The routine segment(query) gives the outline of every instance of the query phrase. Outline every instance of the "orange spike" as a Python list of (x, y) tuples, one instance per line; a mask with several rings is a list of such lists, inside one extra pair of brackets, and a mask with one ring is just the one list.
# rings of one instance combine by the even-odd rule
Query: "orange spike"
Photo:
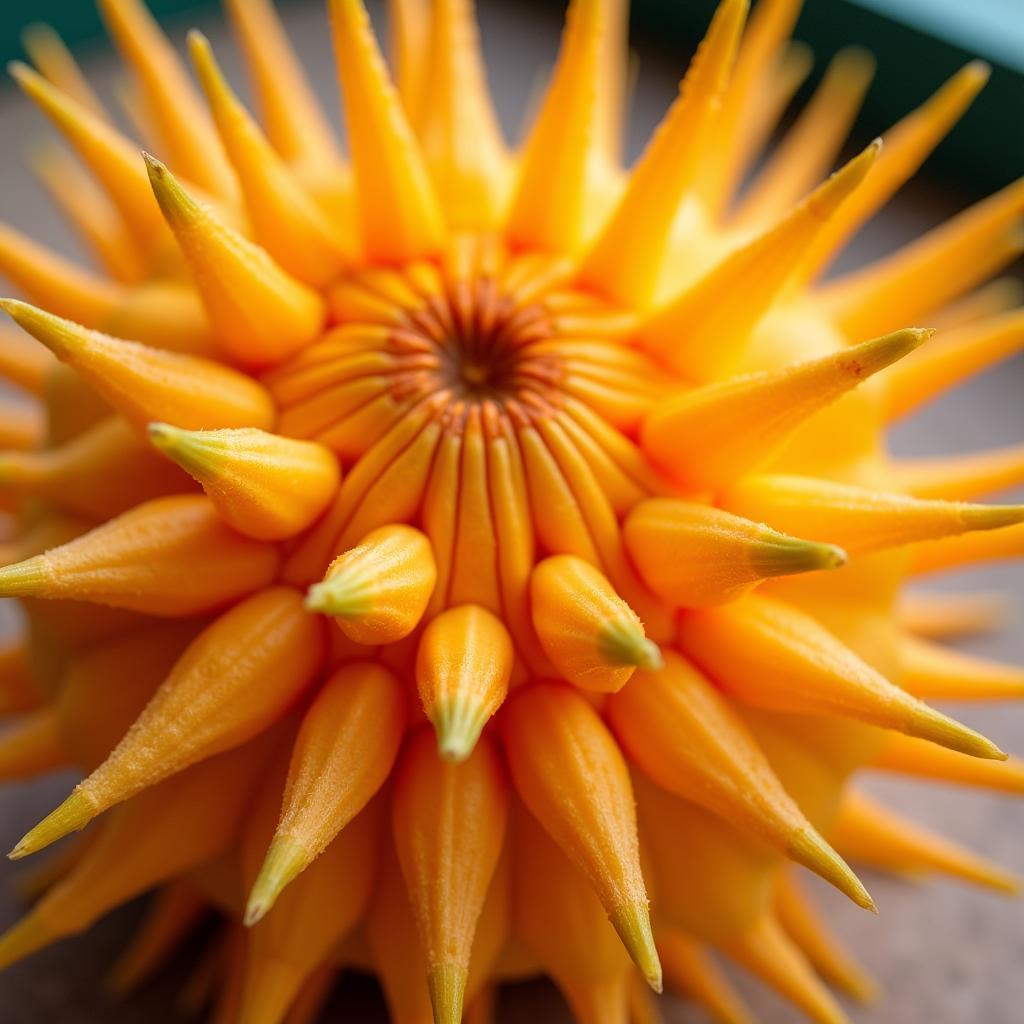
[(888, 376), (888, 414), (894, 419), (907, 415), (961, 382), (1018, 352), (1024, 345), (1024, 309), (1016, 309), (1004, 314), (973, 322), (939, 336), (933, 343), (897, 368)]
[(208, 116), (183, 65), (155, 19), (140, 0), (98, 0), (98, 6), (110, 35), (142, 92), (146, 110), (156, 127), (159, 138), (179, 172), (212, 193), (231, 200), (237, 193), (237, 185), (219, 144)]
[(322, 297), (286, 273), (263, 249), (249, 241), (217, 217), (212, 209), (195, 201), (158, 160), (144, 153), (155, 197), (187, 260), (219, 342), (233, 358), (249, 366), (262, 367), (278, 363), (313, 340), (324, 326), (326, 308)]
[(149, 437), (152, 444), (194, 477), (202, 486), (226, 523), (245, 535), (265, 541), (289, 538), (307, 529), (327, 508), (339, 487), (340, 469), (332, 451), (314, 442), (295, 440), (255, 429), (204, 431), (186, 431), (161, 423), (149, 424)]
[(393, 824), (395, 844), (423, 948), (428, 974), (428, 983), (436, 1024), (456, 1024), (460, 1021), (474, 933), (502, 847), (507, 815), (506, 781), (495, 749), (483, 738), (469, 757), (459, 765), (439, 758), (431, 732), (422, 729), (407, 745), (396, 776), (393, 809)]
[(0, 327), (0, 374), (8, 381), (32, 394), (42, 394), (46, 388), (49, 376), (55, 365), (55, 359), (46, 349), (20, 331), (15, 331)]
[(57, 716), (51, 708), (45, 708), (31, 712), (0, 733), (0, 784), (18, 779), (30, 779), (60, 768), (70, 767), (70, 762), (61, 739)]
[(308, 194), (283, 159), (277, 154), (227, 83), (214, 57), (208, 40), (198, 31), (189, 34), (190, 51), (222, 142), (238, 177), (256, 239), (285, 270), (303, 282), (317, 288), (324, 288), (342, 273), (348, 259), (345, 240), (326, 214)]
[(9, 226), (0, 223), (0, 272), (29, 298), (87, 326), (95, 326), (107, 320), (123, 298), (121, 286), (87, 271), (35, 242)]
[(155, 419), (188, 429), (220, 427), (269, 427), (274, 419), (273, 403), (264, 388), (254, 380), (224, 366), (197, 357), (162, 351), (87, 329), (16, 300), (0, 299), (0, 307), (65, 363), (72, 367), (126, 418), (143, 430)]
[(1005, 760), (1005, 756), (993, 743), (972, 730), (925, 705), (883, 677), (804, 611), (774, 599), (752, 594), (727, 606), (687, 613), (680, 621), (679, 640), (683, 650), (731, 697), (754, 706), (789, 713), (840, 716), (918, 736), (977, 757)]
[(501, 620), (478, 605), (463, 605), (443, 611), (433, 619), (423, 632), (417, 648), (415, 674), (423, 709), (436, 730), (440, 757), (454, 761), (464, 761), (473, 750), (486, 723), (505, 701), (515, 656), (512, 639)]
[(635, 806), (626, 764), (616, 742), (590, 703), (573, 688), (556, 684), (537, 684), (521, 688), (503, 711), (503, 731), (506, 752), (517, 791), (528, 809), (588, 880), (634, 962), (655, 991), (661, 990), (661, 970), (651, 932), (646, 889), (640, 868)]
[(855, 875), (812, 826), (782, 786), (765, 757), (734, 711), (708, 680), (675, 652), (665, 651), (665, 666), (657, 672), (641, 672), (632, 684), (610, 699), (606, 709), (616, 736), (632, 760), (654, 781), (674, 794), (697, 803), (739, 827), (753, 833), (835, 885), (860, 906), (873, 910), (872, 900)]
[(722, 494), (722, 505), (733, 513), (753, 520), (766, 522), (774, 528), (801, 537), (838, 544), (851, 554), (860, 554), (922, 541), (954, 536), (976, 530), (995, 530), (1024, 522), (1024, 505), (984, 505), (916, 499), (897, 492), (884, 492), (802, 476), (780, 474), (745, 477)]
[(546, 250), (555, 253), (573, 252), (581, 245), (586, 227), (584, 217), (593, 160), (598, 147), (600, 51), (606, 11), (603, 0), (571, 0), (559, 55), (545, 98), (521, 154), (519, 175), (505, 232), (512, 247)]
[(913, 175), (939, 142), (944, 138), (988, 80), (990, 68), (980, 60), (968, 64), (942, 86), (933, 96), (884, 135), (885, 147), (876, 169), (863, 189), (859, 190), (810, 246), (801, 261), (800, 275), (808, 279), (826, 269), (831, 260), (851, 235), (885, 204), (900, 187)]
[(640, 329), (641, 343), (675, 370), (701, 383), (726, 374), (744, 350), (751, 332), (778, 297), (800, 256), (863, 182), (882, 147), (878, 139), (764, 233), (736, 249), (681, 294), (651, 316)]
[(438, 0), (433, 9), (422, 104), (415, 122), (422, 150), (447, 220), (452, 227), (479, 230), (496, 222), (504, 196), (508, 167), (504, 142), (490, 99), (478, 40), (473, 0)]
[(655, 406), (643, 423), (641, 437), (645, 451), (678, 483), (693, 490), (718, 489), (766, 463), (802, 425), (817, 413), (879, 371), (885, 369), (919, 347), (933, 332), (920, 329), (905, 329), (823, 356), (776, 369), (751, 373), (688, 390)]
[(896, 734), (886, 734), (884, 747), (872, 758), (870, 766), (878, 770), (916, 777), (931, 781), (949, 782), (961, 785), (981, 787), (1017, 795), (1024, 795), (1024, 761), (1014, 758), (1001, 762), (977, 759), (936, 746), (928, 742)]
[(935, 872), (1012, 895), (1020, 891), (1021, 885), (1018, 879), (997, 865), (893, 812), (862, 793), (847, 788), (842, 798), (832, 832), (835, 844), (852, 858), (877, 868), (899, 872)]
[(901, 686), (910, 693), (921, 698), (936, 700), (994, 700), (1017, 699), (1024, 697), (1024, 671), (1017, 666), (1004, 664), (975, 656), (910, 636), (900, 638), (898, 650)]
[(1024, 484), (1024, 445), (1015, 445), (971, 454), (898, 461), (893, 468), (902, 486), (908, 493), (918, 498), (964, 501), (1006, 490)]
[(708, 135), (729, 77), (748, 8), (748, 0), (722, 0), (680, 87), (680, 94), (630, 175), (623, 195), (592, 248), (584, 258), (579, 272), (581, 283), (633, 307), (646, 307), (651, 301), (659, 284), (674, 221), (699, 166), (699, 155), (708, 143)]
[(278, 153), (289, 163), (324, 168), (336, 167), (339, 159), (333, 134), (305, 77), (299, 60), (289, 44), (271, 0), (225, 0), (225, 8), (243, 52), (266, 132)]
[(910, 572), (917, 574), (923, 574), (969, 566), (993, 560), (1018, 558), (1024, 555), (1024, 523), (1008, 528), (950, 537), (934, 542), (916, 544), (911, 549)]
[(427, 0), (388, 0), (388, 21), (390, 29), (389, 49), (397, 89), (407, 118), (412, 125), (416, 125), (422, 103), (426, 76), (426, 59), (430, 51), (430, 19)]
[(104, 763), (89, 775), (56, 810), (22, 839), (10, 856), (16, 860), (36, 852), (73, 831), (77, 831), (107, 809), (202, 760), (246, 742), (277, 721), (311, 683), (323, 659), (325, 643), (322, 625), (303, 612), (300, 594), (288, 587), (269, 588), (235, 606), (210, 625), (192, 642), (126, 735)]
[(367, 258), (374, 263), (401, 263), (435, 255), (443, 243), (445, 232), (443, 217), (421, 153), (389, 77), (361, 0), (331, 0), (330, 7), (333, 36), (344, 101), (364, 246)]
[(278, 568), (280, 556), (274, 547), (245, 538), (224, 525), (210, 501), (203, 496), (181, 495), (156, 499), (122, 514), (76, 539), (0, 570), (0, 595), (91, 602), (153, 614), (180, 617), (212, 610), (270, 583)]
[(1001, 594), (922, 591), (914, 591), (901, 594), (897, 608), (898, 621), (911, 633), (926, 639), (949, 639), (996, 631), (1007, 622), (1008, 600)]
[(16, 63), (9, 70), (22, 89), (54, 124), (100, 184), (113, 204), (118, 208), (137, 241), (147, 247), (166, 232), (140, 159), (138, 147), (109, 125), (24, 65)]
[(1024, 250), (1024, 178), (972, 207), (889, 256), (823, 287), (818, 294), (833, 322), (837, 322), (848, 337), (861, 337), (921, 319), (978, 284), (986, 281)]
[(693, 999), (703, 1007), (718, 1024), (753, 1024), (753, 1017), (728, 979), (703, 947), (679, 930), (663, 927), (658, 929), (658, 947), (665, 969), (666, 981), (670, 987)]
[(37, 23), (28, 26), (21, 37), (23, 45), (32, 62), (44, 78), (98, 118), (108, 121), (108, 115), (97, 95), (89, 84), (77, 62), (56, 31), (47, 24)]
[(249, 927), (265, 917), (283, 890), (327, 848), (336, 836), (358, 815), (389, 776), (399, 749), (406, 718), (405, 692), (399, 680), (384, 667), (366, 662), (353, 662), (338, 670), (320, 689), (304, 718), (292, 752), (280, 816), (270, 845), (247, 902), (245, 921)]
[(934, 313), (930, 321), (940, 330), (953, 330), (982, 319), (1004, 313), (1024, 303), (1024, 285), (1011, 277), (1001, 277), (971, 292)]

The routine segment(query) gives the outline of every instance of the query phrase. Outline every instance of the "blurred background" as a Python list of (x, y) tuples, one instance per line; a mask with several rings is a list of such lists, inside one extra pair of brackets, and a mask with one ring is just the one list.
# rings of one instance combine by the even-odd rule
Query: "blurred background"
[[(842, 271), (895, 248), (977, 199), (1024, 174), (1024, 7), (1021, 0), (809, 0), (794, 36), (813, 48), (814, 67), (794, 106), (798, 107), (837, 48), (858, 43), (875, 52), (880, 65), (855, 133), (854, 144), (874, 137), (920, 102), (965, 61), (980, 55), (994, 66), (993, 79), (953, 134), (908, 187), (856, 238), (835, 269)], [(820, 885), (813, 888), (820, 904), (885, 991), (883, 1003), (871, 1010), (849, 1007), (853, 1020), (889, 1024), (1018, 1023), (1024, 1003), (1024, 971), (1019, 970), (1024, 921), (1019, 904), (944, 881), (921, 886), (865, 875), (882, 915), (866, 915)], [(85, 936), (65, 942), (0, 975), (0, 1024), (165, 1024), (178, 1020), (173, 1001), (187, 965), (177, 964), (146, 991), (122, 1005), (109, 1003), (96, 985), (139, 912), (135, 906), (112, 916)], [(894, 431), (893, 449), (907, 455), (965, 452), (1020, 441), (1024, 434), (1024, 359), (1016, 358), (929, 407)], [(560, 0), (478, 0), (483, 41), (496, 105), (510, 138), (515, 138), (530, 97), (554, 59), (565, 5)], [(676, 92), (678, 81), (714, 7), (711, 0), (634, 0), (633, 33), (637, 71), (627, 149), (634, 158)], [(981, 792), (877, 777), (866, 786), (894, 806), (1024, 875), (1024, 806)], [(0, 84), (0, 217), (49, 244), (85, 258), (24, 164), (25, 149), (48, 132), (41, 117), (9, 82)], [(74, 48), (93, 84), (111, 106), (116, 68), (90, 0), (8, 0), (0, 5), (0, 52), (6, 60), (22, 56), (18, 33), (33, 21), (51, 22)], [(339, 108), (322, 0), (280, 0), (281, 13), (320, 96), (335, 119)], [(961, 573), (942, 586), (971, 590), (996, 589), (1016, 594), (1014, 613), (1004, 632), (963, 645), (974, 653), (1024, 664), (1024, 574), (1017, 564)], [(213, 3), (190, 0), (148, 0), (177, 45), (192, 25), (205, 30), (236, 87), (246, 94), (238, 53)], [(8, 848), (67, 792), (68, 778), (49, 778), (39, 783), (0, 788), (0, 847)], [(501, 1006), (501, 1023), (567, 1024), (569, 1017), (546, 984), (510, 987)], [(1024, 709), (990, 705), (956, 709), (956, 714), (1012, 752), (1024, 753)], [(372, 982), (351, 978), (334, 999), (324, 1020), (374, 1024), (386, 1020)], [(790, 1024), (796, 1012), (744, 977), (737, 982), (765, 1024)], [(0, 866), (0, 928), (17, 919), (16, 869), (5, 861)], [(674, 1024), (704, 1020), (693, 1008), (665, 999), (666, 1019)], [(381, 4), (370, 1), (372, 13), (383, 29)]]

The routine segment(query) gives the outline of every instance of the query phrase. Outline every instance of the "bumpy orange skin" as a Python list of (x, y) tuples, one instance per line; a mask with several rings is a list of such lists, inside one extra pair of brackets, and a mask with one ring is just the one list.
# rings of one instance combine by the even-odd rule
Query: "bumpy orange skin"
[[(1019, 249), (1020, 183), (886, 261), (823, 286), (816, 279), (843, 243), (910, 176), (984, 83), (984, 67), (970, 64), (918, 110), (827, 178), (871, 72), (862, 55), (840, 54), (814, 101), (745, 195), (733, 192), (800, 78), (786, 43), (799, 4), (778, 0), (723, 0), (661, 128), (628, 174), (617, 156), (626, 78), (625, 0), (572, 0), (557, 66), (520, 155), (510, 156), (491, 109), (469, 0), (393, 0), (394, 87), (360, 0), (329, 0), (352, 159), (344, 164), (267, 0), (227, 0), (259, 99), (262, 126), (234, 95), (201, 34), (188, 42), (211, 117), (141, 0), (99, 0), (133, 78), (132, 108), (165, 165), (119, 134), (55, 36), (36, 32), (15, 78), (67, 138), (92, 176), (46, 160), (41, 173), (108, 270), (97, 276), (0, 227), (0, 268), (32, 303), (3, 299), (3, 308), (62, 362), (3, 338), (0, 370), (37, 399), (28, 414), (4, 415), (0, 481), (18, 526), (5, 544), (0, 593), (23, 601), (26, 641), (0, 653), (0, 715), (24, 716), (0, 740), (0, 779), (77, 764), (88, 777), (12, 851), (25, 858), (107, 812), (55, 866), (37, 905), (0, 940), (0, 967), (77, 931), (146, 888), (167, 887), (111, 982), (121, 991), (145, 980), (209, 909), (220, 919), (218, 946), (199, 963), (190, 998), (224, 1024), (312, 1021), (340, 968), (375, 971), (397, 1024), (487, 1024), (501, 980), (548, 973), (581, 1024), (651, 1024), (663, 980), (725, 1021), (747, 1013), (708, 953), (713, 948), (758, 974), (815, 1021), (844, 1020), (824, 981), (865, 999), (873, 985), (825, 929), (790, 876), (792, 861), (820, 874), (865, 908), (875, 905), (843, 855), (899, 871), (941, 872), (1007, 890), (1014, 881), (996, 867), (897, 818), (850, 789), (849, 777), (865, 766), (1021, 793), (1023, 772), (993, 744), (917, 698), (1024, 696), (1020, 672), (952, 655), (922, 639), (992, 618), (984, 602), (897, 605), (912, 574), (1022, 552), (1022, 508), (968, 503), (1024, 477), (1020, 449), (904, 467), (884, 450), (887, 423), (1021, 346), (1024, 318), (1011, 288), (976, 289)], [(909, 325), (923, 316), (946, 322), (940, 337)]]

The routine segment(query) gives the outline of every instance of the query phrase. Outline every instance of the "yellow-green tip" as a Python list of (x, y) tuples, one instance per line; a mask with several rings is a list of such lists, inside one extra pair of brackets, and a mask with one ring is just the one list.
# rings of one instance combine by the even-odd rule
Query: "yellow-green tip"
[(154, 195), (166, 220), (171, 227), (193, 221), (200, 211), (199, 205), (181, 185), (162, 162), (144, 150), (142, 156), (145, 163)]
[(70, 351), (80, 347), (82, 334), (88, 335), (90, 332), (85, 328), (40, 309), (28, 303), (12, 298), (0, 298), (0, 308), (6, 313), (21, 327), (47, 348), (59, 359), (64, 359)]
[(780, 534), (757, 544), (751, 553), (751, 567), (760, 576), (766, 578), (824, 570), (832, 570), (847, 564), (848, 556), (843, 549), (834, 545), (809, 541)]
[(788, 852), (792, 859), (808, 868), (830, 883), (860, 907), (878, 913), (875, 903), (863, 884), (846, 862), (826, 841), (816, 830), (809, 826), (796, 834), (790, 843)]
[(40, 586), (47, 581), (46, 564), (42, 556), (34, 556), (24, 561), (0, 568), (0, 597), (32, 596), (38, 593)]
[(428, 984), (431, 1003), (433, 1010), (434, 1024), (461, 1024), (463, 1017), (463, 1003), (468, 974), (467, 969), (456, 963), (446, 963), (432, 969), (428, 976)]
[(1006, 761), (1009, 756), (986, 737), (965, 725), (919, 701), (915, 701), (911, 708), (905, 728), (909, 734), (970, 756), (989, 760)]
[(439, 754), (443, 759), (457, 763), (466, 760), (474, 750), (489, 715), (479, 702), (461, 694), (440, 702), (432, 709), (431, 718), (437, 737)]
[(275, 837), (271, 843), (262, 867), (249, 897), (244, 918), (245, 927), (251, 927), (259, 922), (272, 908), (283, 891), (308, 865), (311, 859), (307, 849), (301, 844), (287, 837)]
[(370, 599), (365, 587), (342, 571), (310, 587), (305, 598), (305, 606), (308, 611), (349, 619), (357, 618), (368, 613), (370, 609)]
[(611, 922), (630, 957), (649, 985), (656, 993), (661, 993), (663, 988), (663, 974), (659, 956), (654, 942), (648, 906), (645, 900), (619, 907), (610, 916)]
[(71, 833), (83, 829), (98, 813), (97, 809), (89, 798), (82, 792), (76, 788), (65, 801), (41, 822), (25, 835), (8, 855), (11, 860), (18, 860), (38, 852)]
[(148, 425), (147, 431), (151, 444), (158, 450), (189, 473), (201, 481), (210, 474), (212, 461), (210, 446), (204, 436), (211, 432), (186, 430), (161, 422), (153, 422)]
[(657, 670), (663, 666), (663, 658), (657, 645), (646, 637), (639, 623), (630, 619), (623, 618), (605, 623), (601, 628), (598, 641), (602, 655), (609, 664), (631, 666), (648, 670)]

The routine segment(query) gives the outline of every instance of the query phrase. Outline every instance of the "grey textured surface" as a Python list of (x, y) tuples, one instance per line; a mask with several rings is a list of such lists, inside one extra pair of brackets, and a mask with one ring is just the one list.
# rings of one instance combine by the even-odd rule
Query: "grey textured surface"
[[(816, 890), (836, 927), (886, 989), (885, 1001), (869, 1011), (851, 1007), (853, 1020), (905, 1024), (954, 1024), (981, 1019), (989, 1024), (1012, 1024), (1022, 1019), (1024, 972), (1020, 969), (1024, 922), (1019, 904), (949, 883), (911, 886), (869, 876), (867, 880), (882, 911), (879, 918), (860, 912), (821, 886)], [(129, 1003), (113, 1006), (98, 991), (97, 980), (115, 953), (138, 908), (129, 908), (97, 926), (86, 936), (63, 943), (0, 976), (0, 1024), (158, 1024), (178, 1019), (171, 1005), (181, 964)], [(893, 442), (898, 452), (918, 454), (971, 450), (1024, 437), (1024, 363), (1019, 360), (979, 378), (898, 429)], [(870, 787), (921, 821), (973, 845), (1009, 867), (1024, 873), (1024, 807), (1007, 799), (940, 786), (878, 779)], [(528, 5), (482, 0), (482, 17), (492, 82), (502, 117), (513, 135), (539, 73), (550, 64), (558, 40), (559, 4)], [(22, 164), (22, 146), (44, 130), (40, 118), (9, 85), (0, 86), (0, 119), (6, 144), (0, 149), (0, 216), (70, 251), (72, 243)], [(964, 203), (933, 185), (917, 185), (900, 196), (881, 221), (868, 227), (844, 259), (850, 266), (888, 249), (937, 222)], [(687, 55), (644, 48), (629, 145), (635, 153), (671, 97)], [(1024, 577), (1017, 565), (960, 574), (945, 586), (1013, 591), (1018, 598), (1011, 623), (1002, 634), (970, 643), (971, 650), (1009, 661), (1024, 662)], [(0, 847), (6, 849), (67, 791), (68, 779), (52, 778), (30, 785), (0, 789)], [(320, 3), (314, 1), (287, 6), (290, 27), (322, 96), (336, 107), (332, 65)], [(502, 1024), (524, 1021), (568, 1022), (568, 1016), (546, 985), (516, 986), (503, 997)], [(1005, 749), (1024, 751), (1024, 709), (993, 706), (956, 710), (972, 725), (992, 736)], [(370, 1024), (385, 1020), (371, 985), (354, 980), (337, 995), (325, 1020)], [(756, 984), (740, 977), (739, 983), (763, 1022), (793, 1022), (797, 1014)], [(9, 924), (20, 913), (12, 888), (18, 870), (0, 863), (0, 927)], [(242, 81), (235, 49), (216, 19), (200, 19), (236, 82)], [(84, 55), (94, 80), (109, 88), (112, 65), (105, 51)], [(665, 999), (666, 1018), (674, 1024), (704, 1019), (693, 1009)], [(179, 40), (186, 25), (174, 24), (173, 35)]]

